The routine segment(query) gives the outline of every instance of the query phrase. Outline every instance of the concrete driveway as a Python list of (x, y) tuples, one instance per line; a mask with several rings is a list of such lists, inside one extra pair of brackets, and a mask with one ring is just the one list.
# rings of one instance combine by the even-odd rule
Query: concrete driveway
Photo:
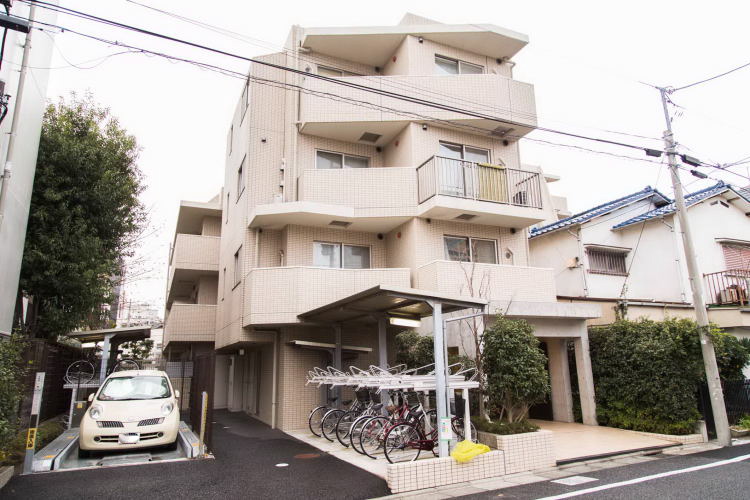
[[(57, 472), (15, 477), (0, 492), (2, 499), (22, 499), (139, 498), (215, 498), (224, 500), (238, 498), (330, 498), (353, 499), (378, 497), (389, 494), (385, 481), (376, 476), (314, 448), (242, 414), (215, 411), (213, 434), (215, 459), (107, 468), (92, 470)], [(287, 467), (276, 467), (281, 463), (287, 463)]]

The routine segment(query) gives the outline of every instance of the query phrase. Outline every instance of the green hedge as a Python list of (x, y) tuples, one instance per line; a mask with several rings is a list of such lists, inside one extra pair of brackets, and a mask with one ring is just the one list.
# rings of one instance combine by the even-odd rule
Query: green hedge
[[(688, 434), (694, 432), (694, 426), (699, 418), (696, 395), (699, 384), (704, 380), (704, 370), (696, 322), (685, 319), (670, 319), (659, 322), (643, 319), (635, 321), (622, 320), (607, 326), (591, 328), (589, 333), (592, 365), (596, 392), (598, 417), (601, 424), (627, 429), (670, 434)], [(750, 353), (733, 337), (723, 333), (716, 327), (711, 328), (722, 378), (735, 379), (742, 377), (742, 369)]]
[(497, 421), (489, 421), (474, 415), (471, 419), (477, 429), (484, 432), (501, 435), (507, 435), (539, 431), (539, 427), (525, 419), (517, 422)]

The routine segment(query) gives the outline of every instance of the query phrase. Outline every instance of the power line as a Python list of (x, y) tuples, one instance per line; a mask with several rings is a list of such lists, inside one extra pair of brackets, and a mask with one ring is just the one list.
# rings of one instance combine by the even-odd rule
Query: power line
[(676, 88), (670, 88), (669, 91), (671, 93), (686, 89), (695, 86), (717, 79), (747, 67), (750, 67), (750, 62), (749, 62), (725, 72), (693, 83)]
[[(444, 111), (452, 112), (509, 125), (524, 127), (528, 125), (505, 119), (431, 101), (371, 87), (317, 74), (307, 72), (293, 68), (252, 58), (182, 39), (140, 28), (72, 9), (37, 0), (23, 0), (25, 1), (56, 12), (75, 16), (165, 40), (185, 45), (203, 50), (303, 76), (322, 80), (336, 85), (348, 87)], [(545, 132), (633, 149), (645, 151), (649, 148), (626, 143), (599, 138), (543, 127), (536, 127), (536, 129)]]

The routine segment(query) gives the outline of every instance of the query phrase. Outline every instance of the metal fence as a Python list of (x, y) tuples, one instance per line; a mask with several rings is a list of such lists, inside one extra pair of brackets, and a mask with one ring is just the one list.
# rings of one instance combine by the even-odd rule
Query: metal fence
[[(735, 425), (745, 415), (750, 415), (750, 379), (739, 381), (722, 381), (722, 386), (727, 415), (730, 425)], [(715, 425), (711, 408), (711, 400), (707, 385), (705, 383), (701, 385), (699, 393), (699, 410), (706, 422), (708, 431), (710, 435), (715, 436)]]
[(208, 393), (208, 401), (205, 428), (205, 433), (204, 442), (209, 450), (212, 446), (212, 432), (213, 410), (214, 387), (215, 367), (215, 352), (212, 351), (207, 353), (195, 356), (193, 363), (192, 381), (189, 400), (190, 403), (189, 414), (191, 426), (195, 433), (199, 435), (202, 415), (202, 392)]
[(539, 173), (468, 161), (437, 156), (433, 156), (417, 168), (418, 192), (418, 202), (422, 203), (438, 194), (482, 201), (537, 208), (542, 208), (541, 186)]
[(725, 305), (736, 305), (743, 306), (748, 305), (748, 290), (750, 290), (750, 270), (746, 269), (732, 269), (719, 272), (704, 274), (704, 278), (707, 286), (708, 304), (716, 306)]

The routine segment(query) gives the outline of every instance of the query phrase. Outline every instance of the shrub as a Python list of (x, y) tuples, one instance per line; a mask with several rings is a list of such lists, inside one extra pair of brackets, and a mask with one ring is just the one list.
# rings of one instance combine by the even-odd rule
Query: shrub
[(545, 401), (550, 391), (548, 374), (545, 366), (546, 357), (539, 347), (539, 342), (533, 334), (533, 327), (525, 320), (512, 320), (498, 316), (495, 322), (484, 332), (484, 368), (487, 381), (486, 389), (490, 405), (490, 414), (497, 420), (506, 420), (511, 423), (525, 420), (531, 405)]
[[(14, 437), (10, 442), (4, 457), (0, 460), (0, 464), (5, 465), (13, 465), (22, 463), (25, 455), (26, 447), (27, 430), (24, 429), (17, 432)], [(46, 421), (39, 426), (37, 433), (35, 451), (38, 451), (51, 442), (57, 437), (64, 432), (64, 426), (58, 418)]]
[(396, 335), (395, 339), (396, 351), (396, 360), (397, 364), (404, 364), (409, 368), (415, 368), (427, 365), (434, 362), (434, 350), (432, 337), (423, 336), (412, 330), (407, 330)]
[[(659, 322), (642, 319), (635, 321), (620, 320), (611, 325), (590, 328), (590, 348), (597, 400), (597, 411), (600, 423), (611, 426), (642, 431), (672, 434), (690, 434), (700, 416), (697, 410), (696, 392), (704, 377), (704, 369), (696, 322), (685, 319), (669, 319)], [(735, 339), (712, 325), (710, 333), (714, 341), (722, 378), (732, 380), (741, 377), (742, 368), (747, 360), (748, 351)]]
[(22, 379), (25, 371), (20, 366), (23, 351), (26, 344), (19, 335), (13, 335), (10, 340), (0, 341), (0, 454), (7, 449), (10, 442), (16, 435), (18, 423), (18, 408), (23, 394)]
[(750, 415), (746, 415), (741, 418), (740, 418), (738, 422), (738, 426), (744, 429), (750, 430)]
[(539, 427), (525, 419), (514, 422), (500, 421), (489, 421), (483, 418), (476, 416), (472, 417), (472, 421), (478, 430), (494, 434), (505, 435), (533, 432), (538, 431)]

